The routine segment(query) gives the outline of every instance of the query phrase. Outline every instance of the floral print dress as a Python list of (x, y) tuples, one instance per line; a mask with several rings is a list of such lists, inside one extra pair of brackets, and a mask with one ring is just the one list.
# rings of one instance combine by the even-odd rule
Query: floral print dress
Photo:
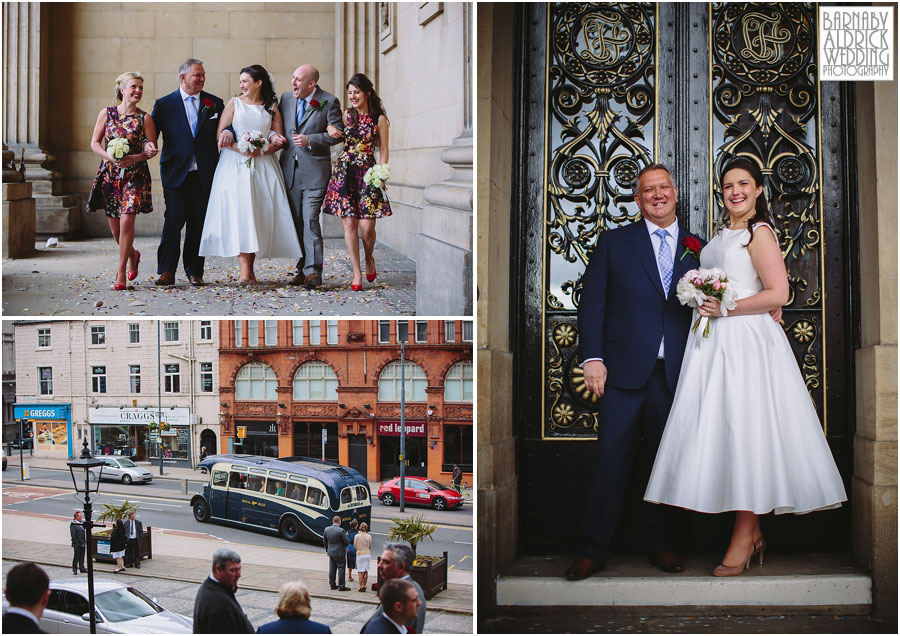
[(364, 174), (375, 164), (374, 150), (378, 139), (377, 125), (369, 114), (360, 115), (356, 125), (345, 130), (345, 142), (344, 149), (334, 168), (323, 203), (322, 211), (335, 216), (372, 219), (388, 216), (392, 214), (389, 202), (381, 189), (364, 184)]
[[(151, 179), (147, 160), (138, 162), (123, 171), (110, 162), (102, 160), (92, 186), (86, 208), (88, 212), (103, 209), (108, 217), (117, 218), (122, 214), (152, 213), (151, 186)], [(107, 118), (103, 144), (104, 149), (113, 138), (126, 138), (129, 146), (129, 154), (138, 154), (142, 152), (146, 138), (143, 126), (143, 119), (146, 113), (139, 109), (132, 115), (120, 115), (116, 106), (107, 107)]]

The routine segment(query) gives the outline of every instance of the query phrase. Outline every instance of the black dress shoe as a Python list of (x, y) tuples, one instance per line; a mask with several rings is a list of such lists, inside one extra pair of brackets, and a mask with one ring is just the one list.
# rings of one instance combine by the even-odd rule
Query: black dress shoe
[(330, 586), (330, 589), (332, 590), (336, 590), (339, 588), (336, 586)]
[(605, 564), (597, 563), (585, 557), (580, 557), (573, 562), (566, 571), (565, 576), (566, 580), (579, 580), (586, 579), (594, 573), (602, 570)]
[(658, 551), (649, 554), (648, 559), (651, 564), (657, 566), (663, 571), (673, 573), (680, 573), (685, 569), (682, 560), (674, 552), (668, 551)]
[(137, 569), (140, 569), (141, 567), (139, 563), (137, 564), (136, 564), (133, 566)]
[(174, 272), (164, 272), (159, 274), (154, 284), (157, 286), (169, 286), (174, 285), (175, 280), (175, 276)]
[(350, 588), (349, 588), (345, 586), (343, 587), (336, 588), (339, 590), (337, 591), (350, 591)]
[(204, 286), (207, 284), (203, 281), (202, 276), (193, 275), (189, 277), (189, 281), (191, 285), (197, 287)]

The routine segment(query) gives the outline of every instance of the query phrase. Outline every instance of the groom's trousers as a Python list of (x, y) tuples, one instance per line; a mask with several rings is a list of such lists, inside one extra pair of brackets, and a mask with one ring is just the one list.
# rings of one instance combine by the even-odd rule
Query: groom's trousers
[[(647, 383), (639, 389), (620, 389), (608, 386), (600, 400), (598, 440), (591, 464), (586, 509), (582, 533), (581, 555), (603, 565), (613, 554), (612, 543), (624, 508), (629, 479), (636, 456), (641, 436), (645, 438), (650, 456), (655, 458), (673, 399), (666, 379), (664, 361), (659, 359)], [(642, 502), (649, 541), (648, 551), (674, 551), (674, 510), (669, 506)], [(647, 485), (643, 484), (642, 493)]]
[(297, 266), (298, 272), (306, 275), (322, 273), (323, 265), (323, 240), (319, 218), (322, 205), (327, 189), (323, 188), (311, 189), (301, 189), (300, 185), (301, 179), (295, 178), (292, 186), (288, 193), (288, 198), (298, 239), (303, 249), (303, 255), (298, 261)]
[[(158, 263), (157, 273), (170, 272), (175, 273), (178, 267), (179, 251), (182, 251), (184, 269), (187, 276), (203, 276), (205, 259), (198, 254), (210, 191), (203, 184), (197, 171), (190, 171), (179, 187), (164, 187), (165, 211), (163, 228), (157, 257)], [(183, 249), (180, 250), (182, 228), (186, 228)]]

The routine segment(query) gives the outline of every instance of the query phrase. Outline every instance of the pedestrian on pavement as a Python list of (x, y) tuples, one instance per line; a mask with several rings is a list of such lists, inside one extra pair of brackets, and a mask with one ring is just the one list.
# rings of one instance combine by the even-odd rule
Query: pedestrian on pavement
[(4, 592), (10, 606), (2, 617), (2, 630), (3, 634), (18, 633), (47, 633), (39, 627), (39, 620), (49, 600), (50, 593), (49, 586), (49, 578), (45, 571), (34, 563), (26, 562), (17, 565), (10, 569), (7, 575), (6, 586)]
[(207, 450), (205, 446), (201, 446), (199, 458), (200, 462), (204, 461), (208, 455)]
[(143, 533), (143, 526), (141, 521), (136, 518), (136, 511), (129, 511), (129, 519), (125, 522), (126, 538), (127, 539), (125, 561), (126, 567), (134, 567), (139, 570), (141, 566), (142, 552), (141, 546)]
[(279, 600), (275, 611), (278, 616), (279, 620), (264, 624), (258, 628), (257, 633), (270, 634), (332, 634), (329, 625), (309, 620), (311, 613), (311, 603), (307, 586), (302, 581), (294, 581), (283, 584), (279, 590)]
[(359, 592), (367, 592), (367, 581), (370, 564), (371, 555), (372, 537), (367, 533), (368, 527), (368, 523), (364, 522), (359, 525), (359, 532), (354, 539), (354, 547), (357, 555), (357, 559), (359, 582)]
[(461, 484), (462, 480), (463, 472), (461, 468), (458, 464), (454, 464), (451, 477), (453, 486), (456, 491), (461, 494), (462, 490)]
[(73, 574), (77, 575), (79, 572), (86, 573), (85, 563), (86, 535), (83, 523), (83, 515), (81, 511), (75, 511), (73, 520), (70, 524), (70, 529), (71, 543), (74, 552), (72, 564)]
[(124, 570), (124, 556), (127, 543), (124, 525), (122, 519), (117, 519), (110, 535), (110, 556), (116, 559), (116, 563), (117, 567), (114, 573), (120, 572)]
[(241, 576), (241, 557), (235, 552), (227, 548), (220, 548), (213, 553), (212, 572), (200, 587), (195, 598), (193, 618), (193, 629), (195, 634), (246, 633), (254, 633), (254, 628), (235, 597), (238, 581)]
[[(397, 543), (388, 543), (385, 547), (378, 563), (378, 569), (383, 581), (379, 590), (379, 595), (383, 594), (384, 581), (395, 579), (401, 579), (407, 581), (414, 586), (420, 603), (413, 618), (406, 623), (406, 627), (413, 633), (423, 633), (426, 615), (426, 597), (420, 586), (411, 578), (410, 573), (415, 556), (410, 546)], [(371, 621), (379, 617), (381, 613), (381, 608), (368, 620)]]
[(409, 621), (414, 621), (422, 603), (416, 587), (409, 581), (401, 579), (393, 579), (382, 584), (381, 595), (381, 604), (376, 615), (363, 628), (361, 633), (378, 634), (394, 634), (417, 633), (408, 627)]
[(337, 514), (333, 519), (333, 525), (326, 528), (323, 534), (323, 543), (329, 558), (329, 582), (331, 590), (350, 591), (345, 585), (346, 552), (348, 543), (347, 534), (341, 526), (341, 517)]
[(358, 521), (354, 518), (350, 523), (350, 529), (347, 533), (348, 544), (347, 547), (347, 568), (348, 572), (347, 581), (353, 581), (352, 572), (357, 566), (357, 555), (354, 544), (354, 540), (358, 532)]

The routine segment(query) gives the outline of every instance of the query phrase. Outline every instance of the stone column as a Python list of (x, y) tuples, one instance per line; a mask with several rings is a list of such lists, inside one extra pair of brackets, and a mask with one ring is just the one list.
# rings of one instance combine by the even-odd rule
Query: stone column
[(421, 315), (471, 315), (473, 311), (472, 285), (473, 269), (473, 184), (472, 83), (472, 3), (464, 3), (463, 47), (465, 58), (462, 84), (459, 88), (463, 95), (463, 129), (459, 137), (453, 140), (452, 145), (441, 152), (441, 160), (453, 168), (454, 174), (443, 182), (426, 187), (424, 193), (426, 203), (416, 250), (416, 314)]
[(2, 208), (2, 257), (7, 258), (20, 258), (28, 256), (34, 252), (35, 240), (35, 202), (32, 196), (32, 185), (24, 181), (24, 174), (14, 169), (14, 153), (3, 143)]
[(897, 616), (897, 517), (897, 427), (898, 361), (897, 338), (897, 205), (897, 86), (895, 82), (858, 82), (856, 112), (858, 139), (860, 277), (861, 347), (856, 353), (857, 416), (854, 443), (854, 474), (852, 480), (852, 545), (854, 554), (872, 572), (874, 613), (879, 616)]

